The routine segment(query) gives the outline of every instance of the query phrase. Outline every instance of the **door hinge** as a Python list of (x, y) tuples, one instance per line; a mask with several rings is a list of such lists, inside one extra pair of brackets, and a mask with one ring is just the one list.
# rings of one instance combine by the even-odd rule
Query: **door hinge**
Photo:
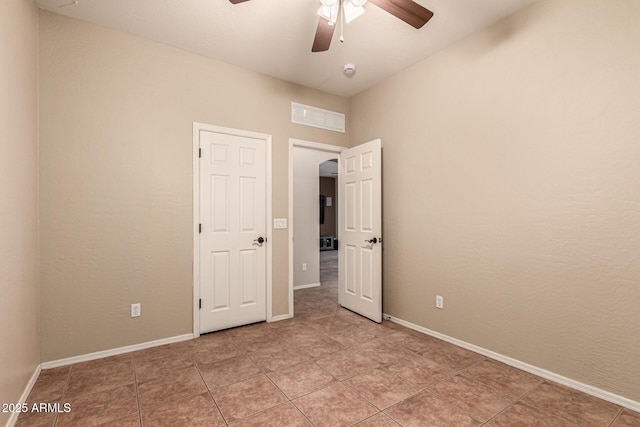
[(199, 227), (199, 235), (202, 231), (202, 225), (200, 222)]
[(201, 148), (197, 149), (199, 150), (199, 158), (201, 158), (201, 153), (202, 155), (201, 150)]
[(199, 299), (199, 309), (203, 308), (202, 307), (202, 299)]

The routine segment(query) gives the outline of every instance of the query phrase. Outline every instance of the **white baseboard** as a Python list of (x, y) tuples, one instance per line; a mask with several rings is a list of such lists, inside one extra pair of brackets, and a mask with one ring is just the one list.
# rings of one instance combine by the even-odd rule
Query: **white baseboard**
[(317, 283), (315, 283), (303, 285), (294, 286), (294, 291), (297, 290), (316, 287), (322, 286), (320, 282)]
[[(42, 369), (41, 365), (37, 365), (19, 400), (15, 403), (23, 402), (27, 402), (28, 397), (36, 382)], [(21, 412), (12, 412), (6, 424), (6, 427), (13, 427), (16, 423)]]
[(382, 314), (384, 319), (453, 344), (472, 351), (543, 378), (566, 386), (604, 400), (640, 413), (640, 403), (604, 390), (595, 387), (563, 376), (492, 351), (443, 334), (386, 314)]
[(193, 334), (186, 334), (178, 336), (172, 337), (117, 348), (66, 358), (42, 363), (41, 368), (44, 369), (48, 369), (98, 359), (121, 354), (178, 342), (189, 340), (194, 338)]
[(269, 322), (271, 322), (270, 323), (288, 319), (292, 317), (290, 314), (286, 313), (286, 314), (275, 316), (273, 316)]

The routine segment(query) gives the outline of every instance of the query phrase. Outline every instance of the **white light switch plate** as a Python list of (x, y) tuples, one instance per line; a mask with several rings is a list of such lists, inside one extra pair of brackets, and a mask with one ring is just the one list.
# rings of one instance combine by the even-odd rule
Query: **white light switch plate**
[(286, 229), (287, 227), (287, 219), (285, 218), (275, 218), (273, 221), (274, 225), (273, 226), (274, 229)]

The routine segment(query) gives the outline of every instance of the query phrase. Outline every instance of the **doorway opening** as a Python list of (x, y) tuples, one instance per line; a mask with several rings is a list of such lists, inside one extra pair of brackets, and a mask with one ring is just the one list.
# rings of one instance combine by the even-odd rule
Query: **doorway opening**
[[(310, 256), (317, 258), (318, 278), (318, 286), (300, 286), (300, 282), (294, 284), (294, 309), (297, 316), (311, 317), (329, 315), (338, 308), (339, 265), (338, 252), (338, 221), (337, 174), (338, 163), (337, 158), (324, 161), (318, 165), (318, 175), (315, 185), (319, 194), (319, 202), (316, 219), (319, 225), (315, 240), (318, 250), (313, 252)], [(312, 218), (308, 220), (298, 221), (296, 226), (309, 227), (313, 230), (317, 227)], [(296, 250), (300, 245), (300, 241), (294, 243), (294, 253), (301, 253), (301, 257), (294, 255), (294, 262), (301, 263), (304, 252)], [(294, 182), (294, 216), (296, 211), (295, 188), (296, 184)], [(302, 202), (314, 202), (311, 200), (303, 200)], [(315, 269), (316, 262), (311, 263)], [(294, 235), (298, 233), (294, 229)], [(298, 278), (303, 280), (303, 276)]]
[(290, 140), (290, 237), (289, 312), (291, 316), (302, 317), (325, 316), (338, 309), (338, 190), (337, 186), (338, 164), (338, 154), (346, 148), (297, 140)]
[[(290, 170), (289, 216), (291, 223), (289, 234), (289, 318), (301, 314), (305, 317), (315, 316), (322, 317), (327, 316), (343, 307), (378, 323), (382, 322), (382, 215), (381, 140), (377, 139), (349, 148), (294, 140), (290, 140)], [(338, 236), (339, 245), (337, 303), (326, 299), (324, 295), (313, 295), (322, 291), (313, 289), (309, 292), (314, 303), (320, 303), (322, 308), (307, 304), (294, 310), (294, 290), (320, 287), (319, 247), (318, 238), (320, 232), (318, 202), (320, 198), (318, 181), (320, 164), (338, 157)], [(306, 308), (309, 313), (300, 313)]]
[[(320, 195), (319, 206), (319, 219), (320, 227), (319, 243), (320, 286), (326, 288), (335, 287), (337, 291), (338, 281), (338, 205), (338, 185), (337, 181), (338, 171), (338, 159), (331, 159), (319, 164), (319, 191)], [(337, 304), (337, 292), (333, 299)], [(333, 297), (333, 292), (329, 296)]]

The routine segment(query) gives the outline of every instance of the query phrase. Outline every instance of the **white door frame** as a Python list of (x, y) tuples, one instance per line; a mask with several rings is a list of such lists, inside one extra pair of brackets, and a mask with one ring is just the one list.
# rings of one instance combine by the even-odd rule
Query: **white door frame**
[(200, 253), (199, 236), (200, 190), (199, 135), (201, 130), (263, 140), (265, 144), (266, 167), (265, 171), (266, 175), (266, 322), (272, 321), (272, 178), (272, 135), (223, 127), (197, 122), (193, 122), (193, 229), (193, 334), (194, 338), (200, 337), (200, 311), (199, 307), (200, 291)]
[[(294, 317), (294, 303), (293, 299), (294, 293), (294, 289), (293, 240), (293, 224), (294, 220), (293, 213), (293, 151), (294, 147), (301, 147), (321, 151), (335, 153), (336, 157), (348, 147), (327, 144), (289, 138), (289, 164), (288, 213), (289, 222), (288, 227), (289, 259), (288, 290), (289, 303), (288, 308), (288, 318)], [(338, 227), (338, 241), (340, 239)]]

